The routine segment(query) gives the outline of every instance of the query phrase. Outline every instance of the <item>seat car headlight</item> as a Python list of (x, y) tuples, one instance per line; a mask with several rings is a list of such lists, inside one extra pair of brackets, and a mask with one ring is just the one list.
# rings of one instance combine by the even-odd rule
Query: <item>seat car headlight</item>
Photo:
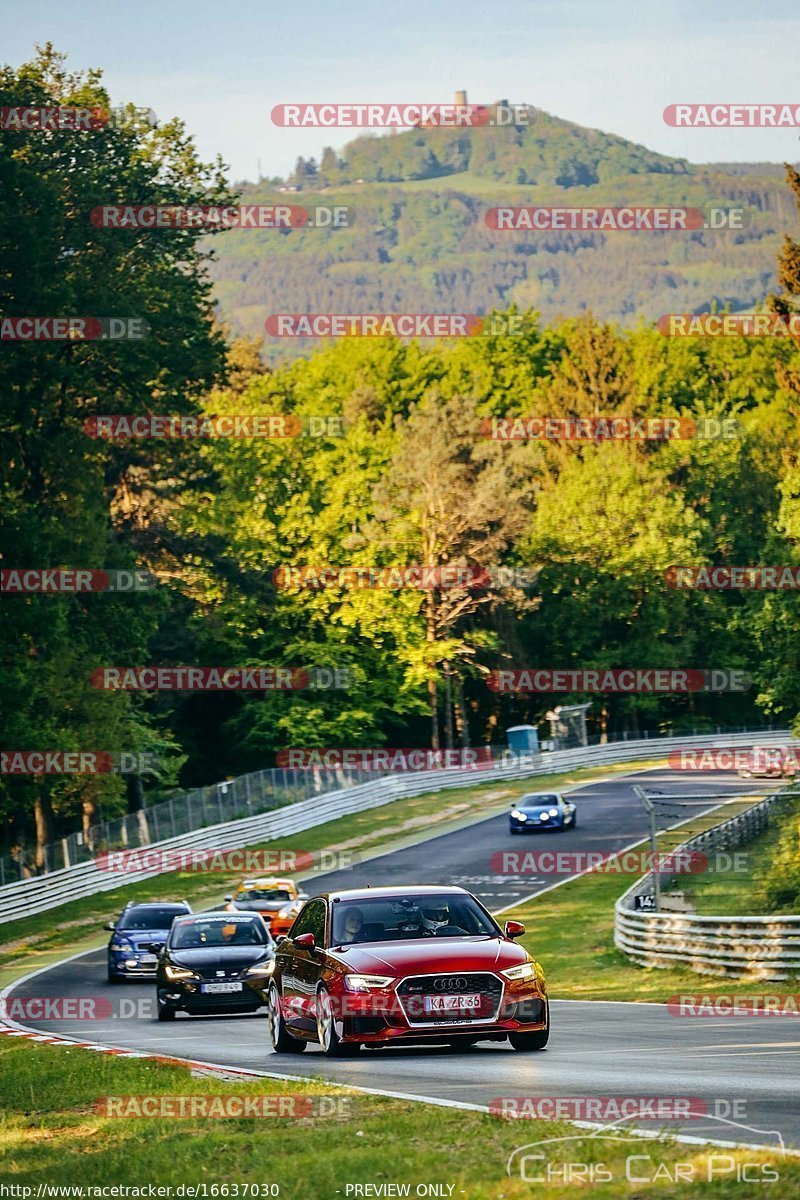
[(375, 989), (383, 989), (389, 986), (393, 981), (393, 977), (388, 976), (352, 974), (344, 976), (344, 984), (346, 989), (353, 992), (365, 993)]
[(515, 819), (521, 821), (527, 821), (527, 814), (518, 810), (513, 810), (510, 815)]
[(110, 950), (130, 953), (134, 952), (135, 948), (130, 941), (123, 939), (118, 940), (113, 940), (110, 945)]
[(268, 961), (254, 964), (245, 971), (244, 973), (247, 978), (266, 978), (273, 973), (275, 964), (273, 959)]
[(535, 978), (536, 974), (535, 963), (529, 962), (501, 971), (501, 974), (510, 980), (515, 981), (525, 980)]
[(176, 967), (168, 963), (165, 967), (165, 973), (166, 977), (169, 981), (198, 980), (200, 977), (194, 972), (188, 969)]

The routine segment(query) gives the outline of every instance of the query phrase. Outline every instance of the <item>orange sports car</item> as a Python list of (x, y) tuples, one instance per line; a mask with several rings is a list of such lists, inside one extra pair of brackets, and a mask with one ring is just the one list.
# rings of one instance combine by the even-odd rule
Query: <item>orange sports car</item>
[(286, 933), (308, 898), (306, 893), (300, 891), (294, 881), (288, 878), (264, 877), (243, 881), (234, 893), (225, 897), (225, 911), (258, 911), (269, 925), (273, 938)]

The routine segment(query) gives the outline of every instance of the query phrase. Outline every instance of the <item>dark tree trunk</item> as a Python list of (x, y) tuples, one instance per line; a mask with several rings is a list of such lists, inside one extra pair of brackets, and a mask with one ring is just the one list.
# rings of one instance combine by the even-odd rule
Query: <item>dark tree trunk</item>
[(428, 681), (427, 685), (431, 720), (431, 747), (434, 751), (440, 749), (439, 719), (438, 714), (438, 695), (437, 682), (435, 677), (431, 676)]
[(446, 750), (451, 751), (454, 745), (453, 714), (453, 705), (451, 675), (451, 664), (446, 661), (443, 664), (445, 680), (445, 734)]
[(456, 731), (462, 749), (467, 750), (470, 744), (468, 718), (464, 700), (464, 689), (462, 677), (458, 673), (455, 677), (454, 700)]
[[(438, 709), (438, 692), (436, 675), (431, 675), (427, 683), (431, 721), (431, 748), (437, 751), (440, 747), (440, 739)], [(428, 593), (426, 599), (426, 640), (432, 644), (436, 642), (436, 625), (435, 600), (432, 588)]]
[(145, 808), (143, 785), (141, 778), (138, 774), (130, 774), (126, 777), (127, 799), (127, 811), (132, 814)]

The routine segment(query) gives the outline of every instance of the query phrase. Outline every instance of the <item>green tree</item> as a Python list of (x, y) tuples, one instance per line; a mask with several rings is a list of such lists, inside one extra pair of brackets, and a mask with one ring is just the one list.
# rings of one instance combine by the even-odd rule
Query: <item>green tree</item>
[[(168, 443), (109, 443), (87, 435), (87, 422), (101, 413), (191, 412), (222, 368), (224, 342), (213, 326), (209, 284), (203, 273), (209, 252), (199, 246), (198, 230), (99, 229), (89, 215), (100, 204), (230, 202), (221, 167), (201, 164), (179, 121), (153, 128), (144, 123), (52, 135), (30, 132), (0, 132), (0, 182), (5, 200), (0, 215), (0, 309), (4, 316), (134, 316), (148, 321), (150, 335), (138, 341), (3, 342), (4, 385), (0, 397), (0, 448), (7, 466), (1, 489), (6, 521), (2, 547), (3, 566), (130, 568), (158, 557), (157, 511), (191, 467)], [(3, 744), (21, 748), (122, 750), (162, 741), (161, 733), (148, 734), (149, 718), (143, 705), (125, 693), (98, 692), (89, 681), (94, 667), (142, 660), (168, 602), (165, 590), (151, 595), (4, 595), (3, 708), (9, 715)], [(79, 804), (85, 826), (94, 818), (99, 802), (125, 803), (119, 779), (63, 781), (50, 776), (25, 781), (3, 777), (1, 802), (11, 842), (29, 840), (34, 819), (39, 861), (54, 815), (67, 818)], [(30, 64), (0, 70), (0, 105), (110, 107), (98, 73), (69, 74), (60, 55), (47, 45)]]

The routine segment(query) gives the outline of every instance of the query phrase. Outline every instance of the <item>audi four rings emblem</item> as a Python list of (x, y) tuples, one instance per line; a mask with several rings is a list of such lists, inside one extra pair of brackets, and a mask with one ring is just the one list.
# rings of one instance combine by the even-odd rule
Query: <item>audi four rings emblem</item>
[(434, 980), (434, 989), (441, 991), (456, 991), (465, 989), (468, 985), (468, 980), (464, 977), (446, 977)]

